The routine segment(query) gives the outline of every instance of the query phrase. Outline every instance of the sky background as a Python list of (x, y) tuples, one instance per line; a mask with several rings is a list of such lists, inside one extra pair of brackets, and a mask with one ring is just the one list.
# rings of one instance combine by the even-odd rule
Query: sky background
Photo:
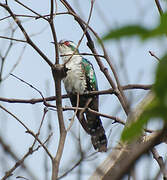
[[(165, 52), (167, 43), (164, 39), (155, 40), (151, 40), (144, 43), (137, 38), (129, 39), (124, 38), (120, 41), (105, 42), (105, 46), (111, 58), (113, 64), (116, 69), (122, 85), (139, 83), (144, 84), (148, 84), (153, 83), (157, 62), (149, 53), (150, 50), (159, 57)], [(96, 0), (93, 11), (92, 17), (90, 21), (90, 26), (101, 36), (111, 29), (127, 24), (135, 24), (140, 23), (148, 28), (155, 27), (159, 18), (159, 14), (157, 9), (153, 0), (130, 0), (122, 1)], [(27, 45), (19, 63), (13, 73), (31, 84), (40, 90), (45, 97), (54, 95), (54, 84), (50, 68), (45, 62), (31, 47)], [(25, 133), (25, 129), (15, 120), (5, 113), (0, 110), (0, 135), (5, 136), (5, 140), (10, 144), (13, 150), (20, 158), (26, 153), (32, 142), (33, 138), (29, 135)], [(32, 39), (45, 54), (54, 62), (55, 56), (54, 47), (51, 43), (53, 40), (48, 23), (41, 19), (35, 20), (36, 19), (21, 18), (24, 26), (29, 35), (31, 35)], [(31, 129), (36, 131), (42, 118), (44, 106), (41, 104), (29, 105), (31, 104), (12, 104), (0, 102), (20, 119)], [(75, 163), (78, 157), (75, 138), (71, 138), (73, 133), (78, 136), (80, 132), (82, 146), (85, 151), (90, 144), (89, 136), (85, 134), (76, 119), (72, 128), (67, 137), (61, 165), (62, 170), (69, 166), (70, 162)], [(2, 82), (0, 86), (0, 96), (8, 98), (18, 98), (23, 99), (40, 98), (40, 95), (30, 87), (11, 76), (10, 76)], [(82, 31), (72, 16), (68, 15), (57, 15), (54, 20), (58, 41), (62, 39), (67, 39), (72, 40), (77, 43), (82, 35)], [(41, 135), (41, 139), (46, 139), (47, 135), (47, 129), (48, 121), (51, 121), (53, 135), (51, 139), (49, 148), (51, 152), (55, 154), (57, 146), (59, 133), (58, 128), (58, 123), (56, 119), (56, 111), (49, 111), (43, 124)], [(120, 109), (120, 105), (114, 96), (105, 96), (100, 96), (100, 112), (116, 116), (125, 120), (125, 115)], [(37, 176), (37, 179), (44, 180), (43, 168), (44, 156), (44, 151), (42, 148), (24, 161)], [(102, 118), (106, 131), (107, 136), (109, 136), (109, 147), (111, 148), (118, 143), (120, 131), (123, 127), (117, 124), (111, 124), (113, 120)], [(81, 180), (87, 179), (95, 169), (97, 165), (107, 157), (107, 153), (97, 154), (85, 160), (82, 168), (84, 175)], [(15, 43), (5, 62), (3, 76), (4, 78), (9, 72), (18, 59), (25, 43)], [(70, 0), (69, 3), (86, 22), (88, 17), (90, 8), (90, 0)], [(50, 1), (35, 1), (31, 0), (27, 1), (21, 1), (40, 14), (48, 14), (50, 9)], [(99, 84), (99, 90), (104, 90), (110, 88), (110, 86), (93, 57), (85, 57), (91, 61), (94, 66)], [(10, 32), (8, 29), (9, 25), (15, 28), (16, 24), (10, 19), (0, 22), (0, 35), (9, 36)], [(10, 0), (9, 5), (15, 14), (25, 14), (34, 15), (22, 7), (12, 0)], [(132, 104), (133, 108), (147, 92), (140, 90), (134, 90), (131, 97), (136, 102)], [(146, 156), (138, 164), (139, 173), (144, 180), (146, 178), (140, 174), (144, 168), (151, 168)], [(0, 52), (4, 53), (10, 41), (0, 39)], [(84, 38), (79, 48), (80, 52), (85, 52), (90, 53), (89, 49), (86, 45), (86, 38)], [(74, 114), (71, 112), (64, 112), (66, 125), (70, 124), (68, 120)], [(57, 12), (66, 12), (66, 10), (58, 0), (57, 3)], [(77, 179), (76, 173), (75, 169), (72, 174), (64, 178), (66, 180), (73, 179)], [(17, 29), (14, 37), (20, 39), (24, 39), (21, 31)], [(155, 175), (157, 166), (156, 162), (152, 161), (152, 168), (151, 175)], [(13, 162), (9, 157), (9, 161), (4, 163), (7, 169), (13, 166)], [(0, 19), (8, 14), (0, 7)], [(159, 151), (163, 156), (165, 146), (159, 146)], [(63, 100), (63, 106), (70, 105), (69, 100)], [(4, 175), (4, 168), (0, 166), (0, 176)], [(96, 42), (96, 47), (99, 53), (103, 53), (99, 46)], [(92, 154), (94, 151), (92, 147), (86, 155)], [(0, 154), (0, 165), (4, 160)], [(24, 172), (16, 170), (20, 175), (24, 175)], [(142, 169), (139, 165), (146, 161)], [(166, 4), (163, 2), (163, 8), (166, 9)], [(62, 86), (63, 95), (66, 93)], [(153, 127), (160, 127), (156, 123)], [(101, 61), (107, 66), (105, 60)], [(125, 68), (119, 68), (123, 64)], [(0, 145), (0, 152), (3, 150)], [(50, 169), (50, 160), (48, 163)], [(129, 95), (128, 91), (126, 94)]]

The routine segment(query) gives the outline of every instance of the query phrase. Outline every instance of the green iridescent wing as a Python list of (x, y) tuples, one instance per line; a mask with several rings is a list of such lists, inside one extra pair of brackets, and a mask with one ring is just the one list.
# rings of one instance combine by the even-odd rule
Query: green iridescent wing
[(92, 65), (87, 59), (83, 58), (82, 59), (82, 66), (83, 72), (84, 72), (86, 76), (87, 88), (88, 91), (97, 91), (98, 89), (97, 81), (95, 73)]

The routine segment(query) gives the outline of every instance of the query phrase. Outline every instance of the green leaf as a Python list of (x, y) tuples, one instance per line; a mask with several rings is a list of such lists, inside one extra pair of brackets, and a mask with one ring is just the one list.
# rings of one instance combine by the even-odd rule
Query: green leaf
[(149, 34), (147, 34), (145, 38), (147, 39), (161, 36), (165, 34), (167, 34), (167, 12), (163, 13), (165, 14), (161, 14), (163, 15), (161, 16), (159, 21), (159, 25), (150, 31)]
[(164, 111), (160, 112), (162, 113), (162, 117), (165, 119), (167, 116), (167, 55), (165, 55), (160, 61), (156, 72), (156, 76), (155, 83), (153, 89), (154, 90), (157, 97), (158, 99), (159, 97), (159, 105)]
[(161, 16), (160, 21), (160, 23), (157, 29), (158, 29), (158, 32), (164, 34), (162, 33), (167, 33), (167, 12), (166, 12)]
[(146, 117), (141, 118), (143, 119), (138, 119), (138, 121), (132, 124), (128, 127), (125, 128), (122, 134), (121, 139), (123, 142), (128, 141), (128, 142), (134, 139), (139, 136), (142, 132), (144, 124), (146, 124), (148, 120), (148, 118)]
[(146, 123), (152, 119), (153, 118), (159, 120), (158, 118), (160, 118), (165, 121), (167, 121), (167, 55), (165, 55), (160, 61), (158, 67), (157, 67), (155, 83), (153, 89), (153, 90), (155, 94), (155, 98), (151, 101), (149, 103), (145, 108), (144, 106), (144, 110), (143, 112), (137, 120), (137, 121), (131, 124), (127, 127), (125, 127), (121, 137), (122, 141), (130, 141), (141, 135), (141, 134)]
[(146, 40), (151, 38), (155, 38), (161, 36), (165, 34), (167, 34), (167, 12), (166, 12), (160, 17), (158, 25), (154, 28), (151, 29), (138, 24), (136, 25), (126, 25), (116, 29), (112, 30), (111, 30), (105, 34), (102, 38), (103, 41), (115, 39), (119, 39), (125, 37), (132, 37), (136, 36), (140, 38), (142, 40)]
[(149, 31), (148, 29), (142, 26), (138, 25), (126, 25), (128, 26), (124, 26), (120, 28), (118, 28), (114, 30), (112, 30), (102, 37), (102, 40), (117, 39), (119, 39), (123, 37), (129, 37), (138, 35), (139, 36), (146, 36), (146, 35)]
[(138, 121), (134, 122), (128, 126), (124, 128), (121, 138), (121, 139), (123, 142), (128, 141), (130, 141), (134, 139), (140, 135), (142, 134), (143, 130), (143, 129), (145, 125), (150, 119), (150, 118), (155, 117), (159, 117), (159, 109), (157, 109), (158, 102), (156, 98), (155, 98), (146, 106), (144, 111), (141, 115), (137, 120)]

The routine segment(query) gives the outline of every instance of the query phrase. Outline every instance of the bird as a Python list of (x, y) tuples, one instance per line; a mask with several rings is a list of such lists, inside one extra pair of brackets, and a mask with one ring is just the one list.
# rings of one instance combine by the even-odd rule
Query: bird
[[(66, 75), (63, 80), (65, 88), (70, 99), (71, 103), (73, 107), (77, 107), (77, 102), (79, 103), (79, 107), (83, 109), (77, 111), (77, 117), (84, 130), (91, 136), (91, 141), (94, 148), (96, 150), (99, 152), (106, 152), (107, 150), (107, 138), (105, 134), (105, 131), (103, 127), (102, 122), (98, 114), (99, 113), (92, 113), (92, 112), (88, 110), (88, 108), (97, 112), (98, 112), (99, 100), (98, 95), (89, 95), (90, 90), (91, 91), (98, 91), (98, 87), (97, 80), (93, 66), (90, 62), (79, 54), (79, 51), (76, 44), (72, 41), (68, 40), (62, 40), (58, 43), (58, 47), (60, 55), (67, 71)], [(80, 97), (77, 99), (78, 95)]]

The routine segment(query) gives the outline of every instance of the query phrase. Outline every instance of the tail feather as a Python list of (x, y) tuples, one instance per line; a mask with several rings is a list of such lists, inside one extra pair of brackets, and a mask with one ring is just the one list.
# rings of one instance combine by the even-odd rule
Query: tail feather
[[(94, 148), (96, 151), (96, 149), (100, 152), (106, 152), (107, 150), (107, 139), (106, 137), (104, 128), (103, 128), (101, 120), (98, 115), (95, 114), (89, 111), (84, 112), (86, 116), (86, 119), (84, 115), (84, 114), (79, 113), (82, 112), (78, 110), (77, 115), (78, 118), (82, 126), (87, 133), (91, 136), (91, 140)], [(88, 106), (90, 108), (96, 111), (98, 111), (98, 100), (97, 96), (93, 96), (95, 97), (91, 98), (92, 100)], [(85, 104), (89, 101), (87, 100), (89, 99), (84, 96), (80, 95), (79, 103), (79, 107), (85, 107)], [(71, 102), (74, 107), (76, 106), (77, 99), (76, 95), (70, 94), (70, 98)]]
[(105, 133), (105, 131), (102, 125), (100, 118), (97, 115), (95, 119), (90, 119), (91, 116), (87, 114), (86, 114), (88, 122), (87, 120), (87, 122), (89, 130), (89, 134), (91, 135), (91, 140), (94, 148), (96, 151), (96, 149), (100, 152), (106, 152), (107, 150), (107, 139)]

